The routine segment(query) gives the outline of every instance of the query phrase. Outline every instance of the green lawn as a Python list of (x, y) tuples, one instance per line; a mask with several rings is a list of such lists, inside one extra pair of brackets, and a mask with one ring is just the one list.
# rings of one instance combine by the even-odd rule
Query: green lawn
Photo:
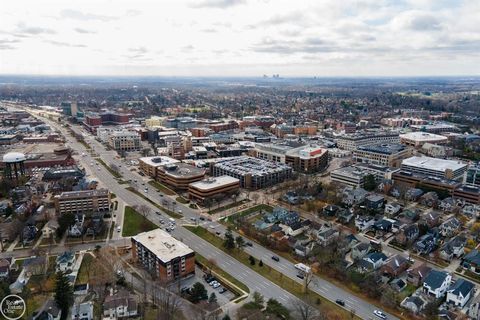
[(213, 214), (230, 209), (235, 207), (240, 206), (246, 203), (250, 202), (250, 200), (246, 199), (244, 199), (238, 202), (232, 203), (231, 203), (225, 206), (220, 207), (209, 211), (208, 213), (211, 214)]
[(156, 188), (158, 190), (162, 192), (167, 195), (175, 195), (176, 193), (172, 190), (160, 183), (156, 181), (152, 180), (151, 179), (148, 183), (152, 186)]
[(165, 213), (173, 218), (178, 219), (182, 218), (184, 216), (183, 215), (176, 213), (172, 211), (161, 206), (157, 203), (148, 198), (140, 192), (139, 192), (132, 187), (127, 187), (126, 190), (128, 190), (133, 193), (141, 197), (156, 207), (161, 210)]
[(190, 202), (189, 200), (184, 198), (185, 197), (179, 196), (177, 198), (176, 196), (176, 201), (183, 204), (186, 204)]
[(130, 236), (134, 236), (139, 233), (149, 231), (158, 228), (158, 227), (133, 209), (132, 207), (126, 205), (125, 209), (124, 220), (123, 225), (122, 236), (126, 237)]
[[(307, 295), (314, 300), (320, 299), (322, 311), (328, 313), (330, 317), (338, 316), (342, 319), (347, 319), (351, 316), (348, 312), (334, 303), (326, 299), (312, 291), (308, 290), (308, 294), (304, 293), (303, 286), (292, 279), (286, 277), (280, 272), (265, 265), (260, 267), (257, 260), (255, 265), (252, 266), (249, 261), (249, 255), (242, 250), (236, 249), (229, 251), (223, 247), (223, 240), (202, 227), (184, 226), (190, 231), (230, 255), (237, 260), (250, 268), (269, 280), (298, 297), (302, 299)], [(355, 317), (356, 320), (361, 318)]]
[(262, 210), (263, 211), (271, 212), (273, 211), (273, 207), (269, 205), (263, 204), (259, 204), (242, 211), (241, 211), (230, 216), (223, 220), (219, 220), (219, 221), (223, 221), (226, 225), (234, 226), (234, 224), (235, 220), (239, 219), (239, 218), (247, 216), (251, 214)]
[(80, 268), (77, 276), (76, 283), (77, 284), (83, 284), (88, 283), (89, 278), (88, 274), (88, 270), (89, 270), (94, 259), (94, 258), (91, 254), (87, 253), (83, 256), (81, 267), (80, 265)]

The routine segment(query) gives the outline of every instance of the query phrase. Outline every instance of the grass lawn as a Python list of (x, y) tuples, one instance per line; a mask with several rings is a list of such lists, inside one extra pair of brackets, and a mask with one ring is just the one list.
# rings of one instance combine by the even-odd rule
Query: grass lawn
[(125, 209), (124, 220), (123, 225), (122, 236), (126, 237), (131, 236), (137, 235), (139, 233), (149, 231), (158, 228), (158, 227), (147, 219), (137, 212), (130, 206), (126, 206)]
[[(285, 276), (280, 272), (264, 264), (261, 268), (258, 263), (252, 266), (249, 261), (249, 255), (243, 251), (238, 249), (227, 251), (223, 246), (223, 240), (209, 232), (204, 228), (199, 226), (195, 227), (191, 226), (184, 226), (189, 230), (203, 239), (230, 255), (237, 260), (250, 268), (269, 280), (298, 297), (303, 299), (306, 295), (302, 285), (291, 279)], [(347, 319), (350, 317), (350, 313), (337, 305), (312, 291), (309, 289), (307, 295), (314, 300), (320, 299), (322, 311), (329, 315), (329, 317), (333, 317), (337, 316), (341, 319)], [(361, 318), (355, 317), (357, 319)]]
[(140, 192), (139, 192), (132, 187), (127, 187), (126, 190), (128, 190), (133, 193), (141, 197), (156, 207), (161, 210), (165, 213), (173, 218), (179, 219), (183, 217), (183, 215), (176, 213), (172, 211), (161, 206), (145, 196)]
[(220, 207), (209, 211), (208, 213), (211, 214), (213, 214), (230, 209), (235, 207), (240, 206), (246, 203), (250, 202), (250, 200), (246, 199), (244, 199), (238, 202), (232, 203), (231, 203), (225, 206)]
[(167, 195), (175, 195), (176, 193), (172, 190), (160, 183), (156, 181), (152, 180), (151, 179), (148, 183), (152, 186), (156, 188), (158, 190), (162, 192)]
[(119, 173), (115, 171), (100, 158), (95, 158), (95, 160), (104, 166), (114, 177), (119, 179), (122, 178), (122, 175)]
[(88, 270), (89, 270), (94, 259), (94, 257), (90, 254), (86, 253), (83, 257), (81, 266), (80, 267), (77, 277), (76, 282), (76, 284), (83, 284), (88, 283), (89, 278), (88, 274)]
[(185, 197), (179, 196), (177, 198), (176, 196), (176, 201), (182, 203), (182, 204), (186, 204), (190, 202), (189, 200), (184, 198)]
[(226, 223), (225, 224), (230, 226), (234, 226), (235, 222), (235, 220), (239, 219), (239, 218), (247, 216), (253, 213), (258, 212), (262, 210), (264, 211), (271, 212), (273, 211), (273, 207), (269, 205), (263, 204), (259, 204), (242, 211), (239, 212), (235, 214), (231, 215), (225, 219), (221, 219), (218, 221), (222, 222)]
[(26, 300), (27, 310), (25, 314), (26, 315), (25, 319), (30, 319), (34, 312), (38, 310), (47, 300), (50, 296), (45, 294), (40, 295), (40, 294), (36, 295), (31, 296)]

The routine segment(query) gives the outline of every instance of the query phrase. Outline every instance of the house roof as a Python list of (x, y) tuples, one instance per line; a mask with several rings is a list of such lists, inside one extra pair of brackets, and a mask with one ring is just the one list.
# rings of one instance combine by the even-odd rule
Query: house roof
[(407, 303), (411, 303), (415, 304), (418, 309), (421, 309), (425, 303), (426, 302), (417, 296), (409, 296), (406, 301)]
[(435, 290), (441, 286), (445, 280), (447, 278), (448, 274), (447, 272), (435, 270), (431, 270), (429, 274), (427, 276), (424, 281), (425, 284), (431, 288), (431, 290)]
[(74, 253), (70, 251), (66, 251), (57, 257), (56, 262), (58, 263), (62, 263), (70, 261), (74, 259)]
[(457, 296), (461, 294), (464, 298), (465, 297), (472, 291), (475, 286), (474, 284), (466, 280), (462, 279), (458, 279), (455, 283), (451, 285), (448, 291), (449, 292)]
[(471, 263), (475, 264), (480, 265), (480, 252), (477, 250), (475, 249), (471, 251), (466, 255), (464, 256), (464, 260), (470, 263)]
[(404, 257), (400, 255), (394, 255), (389, 259), (387, 260), (386, 265), (390, 266), (394, 270), (399, 268), (403, 266), (407, 261), (408, 260)]
[(363, 259), (368, 260), (366, 259), (370, 260), (375, 263), (376, 262), (380, 260), (386, 260), (387, 258), (387, 256), (385, 254), (377, 252), (374, 252), (369, 254)]

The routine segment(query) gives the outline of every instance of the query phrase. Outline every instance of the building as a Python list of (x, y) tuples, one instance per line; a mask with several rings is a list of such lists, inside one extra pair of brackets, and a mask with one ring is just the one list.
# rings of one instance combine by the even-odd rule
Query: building
[(458, 132), (459, 130), (455, 125), (444, 123), (433, 123), (435, 124), (415, 125), (411, 125), (410, 128), (415, 131), (420, 131), (424, 132), (433, 133), (454, 132)]
[(82, 213), (105, 212), (109, 211), (111, 202), (110, 194), (107, 189), (99, 189), (95, 190), (63, 192), (61, 194), (54, 197), (54, 202), (56, 211), (58, 214), (71, 213)]
[(259, 189), (280, 183), (290, 178), (292, 174), (292, 169), (290, 166), (261, 159), (246, 156), (242, 156), (231, 159), (223, 159), (211, 165), (211, 174), (216, 177), (226, 175), (239, 179), (241, 187), (254, 190)]
[(399, 143), (399, 133), (395, 131), (378, 131), (376, 132), (359, 133), (351, 134), (344, 134), (334, 137), (334, 141), (337, 143), (337, 147), (345, 150), (352, 151), (356, 150), (360, 146), (368, 145), (380, 143)]
[(431, 270), (425, 278), (423, 285), (423, 292), (434, 297), (434, 298), (438, 299), (443, 297), (449, 288), (452, 281), (452, 278), (450, 274), (444, 271)]
[(161, 166), (179, 163), (180, 161), (169, 157), (163, 156), (155, 156), (153, 157), (143, 157), (139, 159), (139, 168), (144, 174), (153, 178), (157, 177), (157, 168)]
[(467, 164), (459, 161), (453, 160), (447, 160), (428, 157), (422, 157), (414, 156), (403, 160), (401, 164), (401, 169), (412, 173), (416, 173), (423, 174), (429, 176), (450, 179), (456, 180), (463, 179), (464, 174), (467, 170)]
[(138, 303), (135, 295), (130, 293), (126, 289), (121, 289), (117, 291), (111, 289), (110, 294), (106, 296), (103, 305), (103, 319), (120, 319), (134, 317), (138, 316)]
[(464, 179), (464, 183), (470, 185), (480, 186), (480, 162), (476, 164), (471, 166), (467, 169)]
[(162, 282), (169, 282), (186, 277), (195, 273), (195, 253), (188, 246), (172, 237), (169, 233), (161, 229), (157, 229), (147, 232), (141, 233), (131, 238), (132, 244), (132, 258), (149, 271), (155, 274), (158, 279)]
[(471, 282), (463, 279), (459, 279), (451, 285), (447, 292), (446, 302), (462, 309), (474, 294), (475, 285)]
[(175, 189), (182, 190), (186, 190), (189, 188), (189, 184), (203, 179), (205, 175), (205, 170), (188, 164), (179, 162), (165, 165), (157, 167), (156, 180), (171, 187)]
[(14, 180), (18, 181), (25, 173), (25, 164), (26, 158), (25, 154), (17, 152), (11, 152), (3, 155), (3, 163), (5, 167), (4, 172), (6, 178), (10, 180)]
[(400, 143), (409, 146), (414, 147), (418, 149), (422, 147), (425, 143), (438, 144), (445, 144), (448, 142), (448, 138), (444, 136), (430, 133), (426, 132), (422, 132), (418, 131), (419, 132), (411, 132), (399, 135), (400, 139)]
[(109, 146), (115, 150), (129, 151), (140, 150), (140, 137), (138, 133), (133, 131), (125, 130), (112, 131), (109, 136), (108, 141)]
[(145, 119), (145, 126), (148, 128), (154, 128), (161, 127), (163, 123), (164, 118), (156, 116), (153, 116), (148, 119)]
[(199, 181), (189, 184), (188, 191), (190, 200), (191, 199), (199, 202), (203, 202), (207, 199), (211, 199), (215, 197), (222, 196), (226, 196), (233, 193), (238, 191), (240, 187), (240, 183), (239, 179), (233, 177), (227, 176), (217, 176), (219, 177), (210, 178)]
[(97, 128), (102, 125), (122, 125), (126, 124), (130, 122), (130, 115), (128, 114), (119, 113), (111, 111), (100, 113), (89, 113), (85, 115), (83, 124), (88, 131), (95, 132)]
[(360, 146), (355, 150), (353, 152), (353, 160), (357, 162), (364, 163), (368, 163), (392, 167), (399, 167), (402, 160), (408, 157), (412, 156), (413, 150), (404, 146), (400, 144), (388, 143), (383, 143), (381, 144), (374, 144), (370, 145)]
[(384, 166), (378, 165), (368, 164), (362, 163), (358, 163), (351, 166), (338, 168), (338, 169), (331, 171), (330, 176), (331, 180), (355, 187), (364, 187), (365, 177), (369, 175), (373, 175), (377, 181), (381, 181), (384, 179), (392, 179), (393, 173), (400, 170), (397, 168), (392, 168)]

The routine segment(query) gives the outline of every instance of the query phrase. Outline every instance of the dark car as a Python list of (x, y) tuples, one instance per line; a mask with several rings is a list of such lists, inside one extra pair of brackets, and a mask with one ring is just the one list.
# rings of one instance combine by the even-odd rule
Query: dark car
[(205, 218), (203, 217), (198, 218), (202, 221), (205, 221)]
[(217, 235), (221, 235), (221, 232), (217, 231), (216, 232)]
[(304, 274), (300, 274), (300, 273), (295, 276), (299, 277), (297, 278), (304, 279)]
[(219, 291), (220, 294), (222, 294), (226, 292), (228, 290), (224, 288), (221, 288)]
[(250, 247), (253, 247), (253, 244), (250, 242), (246, 242), (246, 245)]
[(272, 256), (271, 259), (275, 261), (279, 262), (280, 260), (278, 256)]
[(335, 301), (338, 305), (343, 306), (345, 306), (345, 302), (344, 301), (340, 299), (336, 299)]

